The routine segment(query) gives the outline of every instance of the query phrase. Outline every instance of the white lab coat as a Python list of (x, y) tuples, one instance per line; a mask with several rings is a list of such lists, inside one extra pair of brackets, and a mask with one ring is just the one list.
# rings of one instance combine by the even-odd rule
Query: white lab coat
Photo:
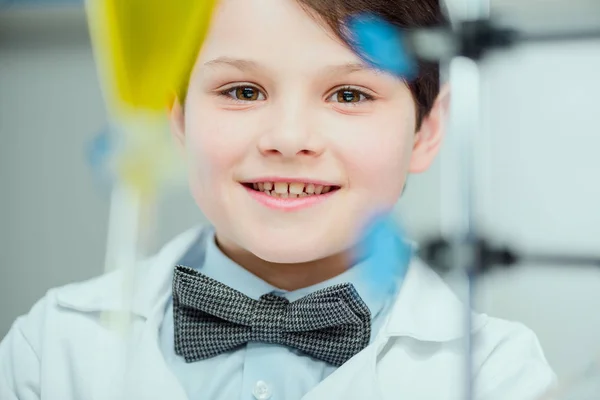
[[(101, 315), (122, 315), (121, 289), (122, 273), (112, 273), (89, 281), (51, 290), (32, 309), (28, 315), (18, 319), (0, 345), (0, 400), (117, 400), (186, 400), (185, 393), (164, 362), (157, 340), (158, 331), (170, 291), (173, 267), (198, 235), (197, 229), (181, 234), (156, 256), (139, 266), (136, 276), (137, 288), (135, 297), (131, 305), (133, 334), (127, 338), (101, 324)], [(400, 293), (387, 321), (373, 343), (341, 367), (305, 396), (303, 400), (363, 400), (424, 399), (428, 400), (465, 399), (465, 371), (463, 323), (463, 306), (438, 276), (415, 258), (410, 267)], [(487, 400), (533, 400), (553, 384), (555, 378), (545, 359), (535, 335), (524, 326), (478, 314), (473, 317), (473, 373), (475, 385), (475, 398)]]

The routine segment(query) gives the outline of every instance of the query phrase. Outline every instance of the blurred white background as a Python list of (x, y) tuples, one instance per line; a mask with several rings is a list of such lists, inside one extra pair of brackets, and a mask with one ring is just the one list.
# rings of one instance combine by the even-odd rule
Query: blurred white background
[[(0, 338), (8, 331), (13, 320), (31, 307), (49, 288), (92, 277), (102, 272), (106, 237), (109, 192), (95, 181), (85, 154), (88, 144), (107, 124), (84, 19), (81, 7), (14, 8), (0, 3), (0, 215)], [(494, 55), (483, 65), (485, 130), (479, 155), (482, 160), (480, 175), (485, 181), (478, 193), (481, 228), (490, 237), (530, 252), (557, 252), (600, 256), (600, 130), (598, 126), (600, 82), (600, 41), (522, 47)], [(561, 377), (580, 369), (595, 354), (600, 354), (600, 267), (520, 265), (508, 271), (499, 271), (485, 277), (478, 287), (478, 308), (492, 315), (523, 322), (537, 332), (550, 362)], [(441, 188), (442, 170), (439, 162), (427, 174), (411, 177), (409, 188), (399, 208), (401, 217), (416, 240), (438, 234), (444, 198)], [(182, 230), (204, 220), (185, 190), (165, 194), (159, 209), (159, 240), (161, 244)]]

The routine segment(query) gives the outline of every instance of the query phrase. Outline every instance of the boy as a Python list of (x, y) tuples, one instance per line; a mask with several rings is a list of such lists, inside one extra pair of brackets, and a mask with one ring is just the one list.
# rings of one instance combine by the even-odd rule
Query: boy
[[(0, 346), (0, 399), (176, 399), (463, 399), (465, 382), (461, 305), (444, 283), (417, 260), (412, 260), (399, 292), (395, 281), (373, 290), (352, 262), (357, 235), (369, 210), (390, 209), (400, 197), (407, 174), (425, 171), (440, 148), (448, 93), (439, 93), (437, 67), (424, 65), (420, 78), (410, 85), (364, 65), (346, 43), (339, 23), (354, 12), (374, 12), (401, 26), (423, 26), (437, 23), (441, 14), (435, 0), (224, 0), (219, 4), (207, 40), (195, 63), (186, 98), (174, 105), (171, 117), (173, 134), (186, 154), (191, 193), (213, 227), (186, 232), (141, 266), (133, 307), (133, 331), (127, 340), (100, 325), (101, 312), (120, 312), (118, 273), (52, 291), (23, 318), (18, 320)], [(519, 325), (476, 314), (473, 329), (473, 376), (476, 399), (535, 399), (549, 388), (554, 378), (533, 333)]]

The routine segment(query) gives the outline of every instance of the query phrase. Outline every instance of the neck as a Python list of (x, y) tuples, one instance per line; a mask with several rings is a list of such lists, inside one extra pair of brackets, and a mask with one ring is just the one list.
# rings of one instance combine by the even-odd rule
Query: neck
[(273, 286), (286, 291), (293, 291), (314, 285), (325, 281), (341, 274), (349, 268), (351, 257), (350, 252), (338, 254), (325, 258), (308, 262), (288, 264), (268, 262), (247, 251), (219, 239), (218, 234), (216, 240), (216, 244), (225, 255), (233, 261), (251, 273)]

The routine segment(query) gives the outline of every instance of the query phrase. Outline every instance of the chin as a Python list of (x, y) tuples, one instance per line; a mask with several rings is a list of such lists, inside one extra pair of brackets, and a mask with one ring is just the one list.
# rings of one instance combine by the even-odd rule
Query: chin
[(304, 248), (297, 246), (280, 246), (276, 248), (271, 247), (267, 248), (265, 246), (260, 245), (256, 246), (248, 246), (250, 251), (256, 256), (265, 261), (278, 264), (297, 264), (309, 262), (324, 258), (331, 254), (325, 251), (322, 252), (322, 256), (320, 251), (315, 251), (314, 247), (310, 248)]
[(309, 262), (322, 259), (342, 252), (351, 246), (345, 246), (341, 244), (345, 241), (332, 241), (333, 236), (329, 236), (326, 241), (321, 235), (316, 232), (301, 235), (293, 234), (288, 235), (277, 232), (270, 234), (264, 233), (258, 234), (254, 237), (248, 237), (242, 240), (243, 247), (261, 259), (271, 263), (286, 264), (296, 264)]

